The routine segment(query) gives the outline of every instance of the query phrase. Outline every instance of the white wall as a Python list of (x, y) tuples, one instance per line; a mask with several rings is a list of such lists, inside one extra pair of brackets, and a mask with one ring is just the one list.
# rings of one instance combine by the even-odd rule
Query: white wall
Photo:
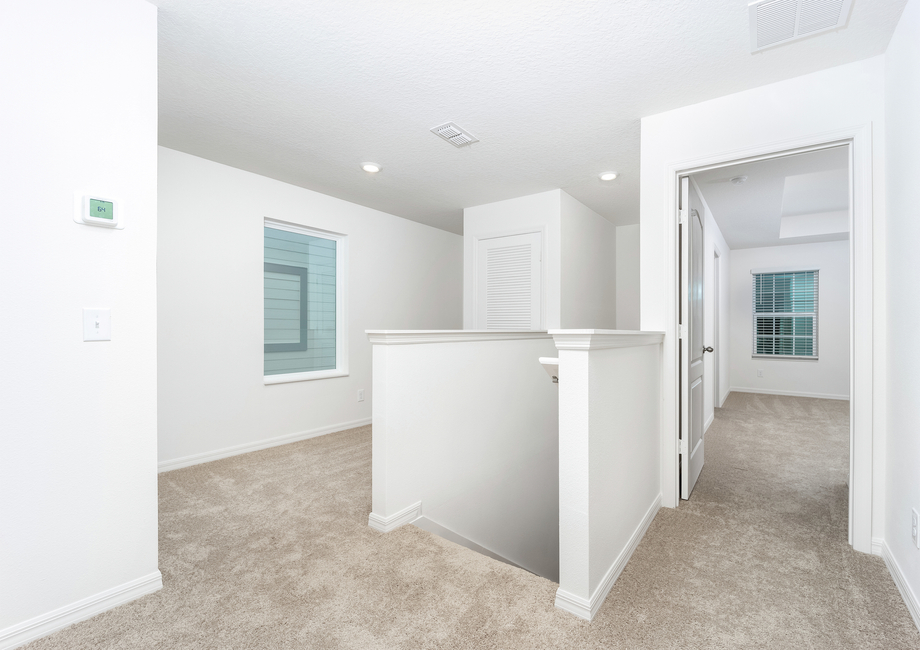
[[(0, 242), (0, 295), (6, 311), (0, 341), (0, 529), (0, 648), (11, 647), (160, 587), (157, 559), (156, 407), (157, 85), (157, 18), (155, 6), (138, 0), (47, 1), (39, 3), (6, 3), (0, 27), (1, 186), (9, 205)], [(72, 220), (75, 191), (97, 192), (123, 201), (126, 229), (115, 230), (79, 225)], [(112, 341), (83, 342), (82, 308), (111, 308)], [(51, 612), (90, 599), (70, 613)], [(112, 600), (101, 604), (96, 597), (112, 589)]]
[[(871, 150), (872, 198), (872, 249), (859, 252), (873, 255), (873, 320), (871, 376), (875, 402), (854, 412), (856, 418), (867, 418), (865, 429), (871, 430), (871, 442), (859, 452), (860, 473), (867, 458), (874, 478), (870, 490), (860, 491), (859, 513), (871, 512), (860, 521), (871, 519), (871, 531), (859, 529), (858, 549), (869, 550), (872, 537), (884, 534), (884, 451), (885, 413), (883, 407), (886, 377), (885, 270), (885, 194), (884, 57), (874, 58), (783, 81), (642, 119), (640, 202), (641, 329), (666, 331), (662, 380), (665, 399), (663, 406), (664, 435), (670, 440), (674, 433), (676, 406), (675, 303), (676, 242), (672, 199), (674, 183), (671, 171), (686, 167), (688, 161), (724, 162), (738, 157), (740, 151), (759, 150), (765, 152), (786, 147), (794, 140), (811, 141), (823, 136), (836, 137), (836, 132), (868, 125), (871, 141), (858, 153)], [(663, 446), (663, 504), (676, 505), (676, 474), (672, 470), (673, 450)]]
[[(161, 466), (170, 467), (369, 422), (371, 414), (371, 351), (365, 329), (458, 329), (461, 324), (462, 240), (459, 236), (321, 194), (165, 148), (160, 148), (159, 345), (159, 457)], [(348, 235), (349, 265), (347, 273), (349, 377), (270, 385), (263, 385), (263, 219), (267, 217)], [(366, 390), (366, 401), (357, 402), (357, 390)]]
[(543, 240), (543, 291), (544, 329), (573, 328), (616, 328), (617, 298), (616, 227), (608, 221), (561, 190), (553, 190), (537, 194), (464, 209), (463, 327), (476, 330), (474, 285), (476, 252), (479, 240), (524, 232), (541, 232)]
[(566, 193), (560, 191), (561, 207), (561, 262), (561, 327), (572, 329), (585, 328), (606, 329), (615, 329), (617, 320), (616, 282), (616, 226)]
[(476, 329), (474, 280), (476, 252), (479, 240), (503, 235), (541, 231), (543, 240), (543, 270), (544, 320), (543, 329), (558, 328), (561, 322), (561, 189), (464, 209), (463, 242), (463, 329)]
[(562, 330), (553, 332), (559, 360), (559, 500), (560, 578), (555, 605), (587, 620), (593, 618), (660, 506), (659, 448), (660, 438), (660, 333), (621, 332), (597, 330)]
[[(733, 250), (731, 265), (731, 390), (840, 399), (849, 399), (849, 241), (830, 242)], [(752, 358), (752, 269), (779, 269), (819, 268), (818, 360), (803, 360)], [(757, 377), (757, 369), (763, 369), (763, 378)]]
[(373, 510), (371, 524), (384, 522), (420, 501), (424, 517), (539, 575), (558, 581), (559, 551), (559, 496), (558, 391), (537, 358), (555, 356), (555, 347), (549, 334), (526, 332), (518, 340), (490, 340), (491, 334), (473, 335), (473, 340), (451, 342), (454, 333), (419, 333), (428, 343), (410, 344), (405, 336), (375, 335), (374, 361)]
[(917, 108), (920, 102), (920, 2), (909, 0), (885, 56), (885, 93), (888, 136), (887, 143), (888, 238), (887, 257), (889, 285), (888, 318), (890, 354), (888, 381), (887, 496), (884, 538), (892, 559), (902, 576), (915, 622), (920, 627), (918, 600), (920, 593), (920, 551), (912, 544), (910, 508), (920, 509), (920, 483), (917, 479), (920, 462), (920, 398), (920, 381), (917, 370), (920, 366), (920, 339), (916, 336), (920, 320), (920, 293), (917, 288), (917, 260), (920, 241), (920, 213), (917, 188), (920, 175), (920, 126), (917, 119)]
[(625, 330), (639, 330), (640, 323), (639, 242), (639, 224), (617, 227), (616, 236), (616, 283), (617, 317), (616, 329)]

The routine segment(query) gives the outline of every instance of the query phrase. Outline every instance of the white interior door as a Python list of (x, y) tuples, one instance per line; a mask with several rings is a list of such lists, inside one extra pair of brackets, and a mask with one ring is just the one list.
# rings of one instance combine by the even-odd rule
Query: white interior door
[(536, 232), (479, 240), (478, 244), (476, 272), (477, 312), (476, 327), (481, 330), (542, 330), (542, 233)]
[(681, 182), (680, 212), (681, 272), (680, 343), (681, 378), (680, 389), (681, 420), (680, 435), (680, 469), (681, 499), (688, 499), (701, 472), (704, 463), (703, 376), (704, 363), (703, 324), (703, 236), (702, 203), (694, 188), (690, 186), (689, 177), (682, 177)]

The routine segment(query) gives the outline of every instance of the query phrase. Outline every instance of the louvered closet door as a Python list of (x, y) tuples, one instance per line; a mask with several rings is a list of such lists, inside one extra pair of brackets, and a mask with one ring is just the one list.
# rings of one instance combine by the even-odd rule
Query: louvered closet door
[(542, 237), (539, 232), (479, 240), (477, 267), (477, 330), (542, 330)]

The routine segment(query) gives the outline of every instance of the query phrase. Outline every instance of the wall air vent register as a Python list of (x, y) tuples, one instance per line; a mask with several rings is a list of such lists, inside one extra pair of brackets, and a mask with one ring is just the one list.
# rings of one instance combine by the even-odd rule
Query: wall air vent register
[(800, 39), (824, 32), (845, 27), (851, 5), (853, 0), (760, 0), (749, 5), (749, 15), (751, 48), (752, 52)]

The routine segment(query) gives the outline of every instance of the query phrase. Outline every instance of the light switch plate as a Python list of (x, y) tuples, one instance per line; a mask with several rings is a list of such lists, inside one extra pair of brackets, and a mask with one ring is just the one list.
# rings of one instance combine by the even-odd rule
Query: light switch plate
[(107, 341), (111, 340), (111, 309), (95, 309), (85, 308), (83, 311), (83, 323), (84, 341)]

